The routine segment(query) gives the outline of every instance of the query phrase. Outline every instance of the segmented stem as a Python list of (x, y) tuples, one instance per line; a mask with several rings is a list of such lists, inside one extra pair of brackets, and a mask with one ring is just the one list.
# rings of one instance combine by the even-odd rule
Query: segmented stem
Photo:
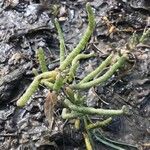
[(85, 115), (77, 112), (73, 112), (73, 111), (69, 113), (68, 113), (66, 108), (65, 107), (62, 111), (62, 118), (65, 119), (74, 119), (75, 118), (84, 116)]
[(54, 84), (50, 82), (50, 81), (46, 79), (42, 79), (40, 82), (40, 84), (42, 84), (47, 87), (47, 88), (52, 90), (54, 85)]
[(71, 67), (69, 73), (69, 77), (71, 80), (74, 76), (75, 75), (78, 64), (79, 64), (78, 61), (82, 59), (86, 59), (94, 56), (96, 55), (93, 53), (89, 53), (91, 54), (79, 54), (73, 59)]
[(45, 72), (49, 71), (48, 70), (46, 64), (45, 56), (44, 51), (42, 48), (39, 48), (37, 51), (37, 55), (39, 63), (42, 73)]
[(109, 118), (103, 121), (98, 121), (95, 123), (88, 124), (86, 127), (87, 130), (93, 129), (101, 127), (105, 127), (105, 126), (109, 125), (112, 120), (112, 119), (110, 116)]
[(75, 57), (84, 49), (92, 34), (94, 30), (95, 26), (95, 19), (94, 14), (91, 7), (89, 3), (87, 3), (86, 8), (88, 15), (88, 21), (89, 21), (87, 29), (84, 34), (82, 38), (79, 43), (67, 57), (62, 63), (60, 66), (60, 70), (64, 70), (69, 64), (70, 66), (70, 64)]
[(94, 78), (97, 74), (101, 73), (104, 68), (108, 66), (113, 56), (113, 54), (110, 54), (106, 59), (106, 60), (101, 63), (99, 67), (98, 67), (93, 71), (90, 73), (79, 82), (79, 84), (81, 84), (89, 81)]
[(44, 79), (53, 78), (51, 79), (55, 80), (57, 73), (56, 71), (52, 71), (50, 72), (45, 72), (41, 74), (36, 76), (30, 85), (27, 89), (26, 91), (17, 102), (17, 106), (23, 107), (27, 102), (34, 92), (37, 90), (40, 83), (40, 80)]
[(139, 41), (140, 43), (144, 43), (150, 36), (150, 27), (149, 29), (145, 29), (142, 36), (141, 37)]
[(118, 110), (116, 110), (110, 109), (112, 110), (104, 109), (97, 109), (92, 107), (88, 107), (80, 106), (75, 105), (68, 100), (66, 99), (64, 102), (65, 104), (70, 110), (75, 111), (79, 113), (83, 113), (85, 115), (97, 115), (95, 114), (100, 115), (108, 115), (106, 116), (113, 115), (120, 115), (128, 113), (128, 111), (125, 105), (124, 107), (123, 105), (122, 109)]
[(60, 44), (60, 63), (61, 65), (64, 60), (65, 58), (65, 53), (66, 47), (65, 46), (64, 37), (59, 23), (57, 19), (55, 19), (55, 24), (58, 34), (58, 36)]
[(87, 133), (83, 133), (83, 135), (86, 147), (86, 150), (93, 150), (92, 145), (90, 141), (90, 139)]
[(124, 53), (124, 55), (120, 57), (116, 63), (111, 67), (110, 68), (105, 74), (100, 77), (89, 82), (83, 83), (79, 84), (81, 83), (74, 85), (72, 85), (72, 88), (79, 89), (85, 89), (95, 86), (99, 85), (103, 83), (109, 79), (117, 70), (118, 69), (124, 64), (127, 59), (127, 57)]
[(35, 78), (26, 91), (22, 96), (17, 102), (17, 106), (21, 107), (25, 106), (25, 105), (34, 92), (37, 90), (40, 82), (38, 78), (35, 77)]
[(58, 73), (56, 77), (56, 78), (53, 88), (54, 91), (59, 91), (63, 84), (64, 79), (63, 78), (61, 75), (61, 73)]
[(69, 87), (66, 87), (65, 92), (65, 93), (70, 101), (74, 103), (75, 101), (75, 99), (74, 94), (75, 94), (73, 90)]

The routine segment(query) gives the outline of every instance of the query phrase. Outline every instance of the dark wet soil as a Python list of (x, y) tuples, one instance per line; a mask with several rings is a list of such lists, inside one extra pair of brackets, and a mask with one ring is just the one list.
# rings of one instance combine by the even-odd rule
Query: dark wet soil
[[(58, 149), (62, 150), (77, 149), (85, 149), (84, 143), (82, 137), (82, 132), (76, 131), (73, 127), (73, 123), (62, 120), (61, 115), (62, 106), (57, 106), (53, 123), (52, 129), (50, 129), (47, 119), (45, 118), (43, 104), (48, 91), (41, 87), (34, 95), (31, 103), (21, 109), (16, 107), (16, 100), (20, 97), (31, 82), (34, 76), (32, 72), (32, 68), (39, 69), (36, 57), (36, 50), (42, 46), (46, 53), (49, 71), (53, 69), (59, 65), (59, 43), (57, 39), (57, 34), (53, 24), (53, 19), (57, 17), (61, 24), (64, 33), (66, 45), (69, 53), (79, 40), (87, 25), (87, 15), (85, 9), (85, 1), (81, 0), (47, 1), (49, 0), (27, 0), (23, 1), (11, 0), (2, 0), (0, 3), (0, 149), (8, 150), (21, 149), (23, 150), (28, 149), (38, 150), (49, 149)], [(96, 96), (91, 98), (94, 105), (105, 108), (121, 108), (122, 105), (128, 105), (130, 109), (130, 115), (122, 117), (115, 117), (113, 123), (103, 130), (103, 134), (111, 139), (122, 142), (134, 145), (143, 150), (150, 149), (150, 60), (150, 49), (149, 40), (146, 44), (137, 46), (132, 53), (128, 68), (120, 71), (105, 84), (94, 89)], [(96, 59), (91, 59), (82, 65), (81, 70), (85, 68), (87, 70), (92, 69), (100, 63), (108, 54), (111, 50), (120, 51), (135, 31), (140, 36), (145, 28), (150, 26), (150, 0), (144, 0), (94, 0), (90, 1), (96, 16), (96, 27), (95, 32), (88, 46), (88, 51), (93, 51), (99, 55)], [(110, 148), (96, 142), (95, 143), (96, 150), (103, 149), (109, 150)], [(81, 78), (85, 75), (80, 70), (77, 77)]]

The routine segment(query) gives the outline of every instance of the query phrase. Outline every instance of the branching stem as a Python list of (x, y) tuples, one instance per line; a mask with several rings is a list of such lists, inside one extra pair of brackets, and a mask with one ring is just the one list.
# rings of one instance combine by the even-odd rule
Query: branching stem
[(109, 79), (117, 70), (118, 69), (124, 64), (127, 59), (127, 57), (125, 53), (124, 55), (120, 57), (116, 63), (111, 67), (110, 68), (105, 74), (100, 77), (89, 82), (83, 83), (81, 85), (81, 83), (73, 85), (72, 84), (72, 88), (79, 89), (86, 89), (91, 87), (96, 86), (103, 83)]
[(110, 54), (106, 59), (106, 60), (102, 62), (100, 66), (98, 67), (92, 72), (82, 79), (79, 84), (80, 84), (90, 81), (92, 79), (98, 74), (106, 67), (107, 67), (111, 60), (113, 56), (113, 54)]
[(35, 77), (33, 81), (27, 89), (26, 91), (17, 102), (17, 106), (23, 107), (35, 91), (37, 90), (40, 83), (41, 78), (42, 79), (46, 79), (51, 78), (54, 80), (55, 80), (57, 73), (56, 71), (53, 71), (49, 72), (45, 72)]
[(62, 118), (65, 119), (74, 119), (75, 118), (84, 116), (84, 114), (75, 112), (71, 111), (73, 112), (68, 113), (66, 108), (65, 107), (62, 111)]
[(79, 113), (83, 113), (85, 115), (96, 115), (94, 114), (101, 115), (108, 115), (106, 116), (115, 115), (120, 115), (128, 113), (128, 111), (125, 105), (124, 107), (123, 105), (122, 109), (118, 110), (109, 109), (111, 110), (103, 109), (97, 109), (92, 107), (88, 107), (80, 106), (75, 105), (68, 100), (66, 99), (64, 102), (65, 104), (70, 110), (75, 111)]
[(54, 85), (53, 83), (49, 82), (50, 81), (46, 79), (42, 79), (40, 82), (40, 84), (42, 84), (47, 87), (47, 88), (52, 90)]
[(82, 59), (86, 59), (94, 56), (96, 55), (93, 53), (89, 53), (91, 54), (79, 54), (73, 59), (71, 67), (69, 73), (69, 77), (71, 80), (74, 76), (75, 75), (78, 64), (78, 61)]

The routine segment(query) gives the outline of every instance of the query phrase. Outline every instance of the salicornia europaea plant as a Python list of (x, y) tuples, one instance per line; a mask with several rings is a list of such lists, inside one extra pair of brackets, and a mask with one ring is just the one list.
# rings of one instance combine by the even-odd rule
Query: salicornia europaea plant
[[(128, 54), (126, 50), (120, 55), (120, 54), (113, 52), (93, 71), (85, 76), (84, 78), (79, 81), (74, 82), (75, 80), (76, 72), (79, 65), (81, 59), (87, 59), (91, 57), (95, 57), (96, 54), (92, 53), (86, 54), (81, 53), (85, 48), (95, 28), (95, 19), (94, 14), (91, 7), (88, 2), (86, 6), (88, 17), (88, 26), (83, 36), (80, 41), (77, 45), (67, 56), (65, 55), (66, 51), (65, 43), (62, 31), (57, 19), (55, 19), (55, 24), (58, 34), (60, 45), (60, 66), (52, 71), (48, 71), (44, 55), (43, 49), (41, 48), (38, 50), (37, 55), (41, 69), (42, 73), (41, 74), (37, 74), (33, 81), (30, 85), (26, 91), (17, 102), (17, 106), (23, 107), (30, 98), (38, 88), (40, 85), (44, 85), (47, 88), (53, 91), (58, 95), (62, 93), (64, 97), (62, 101), (64, 104), (64, 108), (62, 111), (62, 119), (72, 119), (74, 118), (79, 119), (83, 119), (85, 123), (85, 131), (83, 134), (85, 141), (87, 149), (91, 148), (90, 142), (90, 138), (88, 138), (90, 131), (96, 128), (102, 127), (108, 125), (112, 120), (111, 116), (127, 114), (128, 110), (126, 106), (124, 106), (119, 110), (88, 107), (85, 105), (86, 97), (81, 95), (81, 90), (88, 89), (92, 87), (98, 86), (106, 82), (110, 78), (111, 78), (114, 73), (125, 64), (128, 59)], [(99, 121), (95, 123), (90, 122), (88, 118), (88, 117), (95, 115), (110, 116), (103, 121)], [(146, 33), (146, 30), (140, 41), (143, 42), (145, 37), (149, 34), (149, 29)], [(112, 65), (112, 59), (115, 58), (115, 59)], [(105, 70), (105, 73), (102, 71)]]

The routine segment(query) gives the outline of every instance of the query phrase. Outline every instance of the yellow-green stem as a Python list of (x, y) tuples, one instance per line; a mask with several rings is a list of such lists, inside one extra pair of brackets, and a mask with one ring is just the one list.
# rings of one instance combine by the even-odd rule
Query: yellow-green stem
[(107, 59), (103, 61), (100, 65), (100, 66), (95, 69), (95, 70), (90, 73), (79, 82), (79, 84), (81, 84), (89, 81), (95, 77), (95, 76), (101, 72), (102, 72), (103, 69), (108, 66), (111, 61), (111, 60), (113, 56), (113, 54), (111, 54), (106, 58)]
[(40, 82), (40, 84), (44, 85), (45, 86), (49, 89), (53, 90), (53, 88), (54, 84), (50, 82), (46, 79), (42, 79)]
[(62, 111), (62, 118), (65, 119), (74, 119), (75, 118), (84, 116), (85, 115), (77, 112), (71, 111), (73, 112), (68, 113), (68, 111), (65, 107)]
[(93, 150), (92, 147), (89, 137), (87, 133), (83, 133), (83, 135), (86, 147), (86, 150)]
[(86, 59), (94, 56), (96, 55), (93, 53), (89, 53), (91, 54), (79, 54), (73, 59), (71, 67), (69, 73), (69, 77), (68, 77), (70, 80), (73, 79), (76, 72), (76, 70), (78, 65), (78, 61), (82, 59)]
[(127, 107), (125, 106), (121, 107), (123, 108), (119, 110), (107, 109), (97, 109), (92, 107), (88, 107), (80, 106), (75, 105), (68, 100), (66, 99), (64, 102), (67, 107), (71, 110), (76, 112), (85, 114), (86, 115), (97, 115), (95, 114), (100, 115), (104, 115), (109, 116), (118, 115), (127, 114), (128, 112)]
[(95, 123), (88, 124), (86, 127), (87, 130), (93, 129), (101, 127), (104, 127), (111, 123), (112, 119), (110, 116), (109, 118), (103, 121), (98, 121)]
[(54, 80), (55, 80), (57, 73), (56, 71), (53, 71), (49, 72), (45, 72), (41, 74), (36, 76), (33, 81), (27, 89), (26, 91), (17, 102), (17, 106), (22, 107), (23, 107), (35, 91), (37, 90), (40, 83), (41, 78), (42, 79), (46, 79), (51, 78)]
[(63, 35), (60, 25), (57, 19), (55, 19), (55, 24), (58, 34), (58, 36), (60, 44), (60, 63), (61, 65), (64, 60), (65, 58), (65, 49), (66, 49)]
[(124, 55), (120, 57), (116, 63), (111, 67), (110, 68), (105, 74), (100, 77), (89, 82), (76, 84), (71, 86), (72, 88), (79, 89), (85, 89), (95, 86), (99, 85), (107, 81), (120, 67), (124, 64), (127, 59), (128, 59), (126, 54), (124, 54)]
[(71, 64), (72, 60), (84, 49), (92, 34), (94, 30), (95, 26), (95, 19), (94, 14), (91, 7), (89, 3), (86, 4), (86, 8), (88, 15), (88, 21), (89, 21), (87, 29), (84, 34), (82, 38), (79, 43), (67, 57), (62, 63), (59, 68), (61, 69), (59, 70), (63, 70), (66, 69), (67, 66)]
[(41, 48), (40, 47), (37, 51), (37, 55), (40, 66), (42, 73), (45, 72), (49, 71), (48, 70), (46, 64), (45, 55), (44, 54), (44, 50)]

